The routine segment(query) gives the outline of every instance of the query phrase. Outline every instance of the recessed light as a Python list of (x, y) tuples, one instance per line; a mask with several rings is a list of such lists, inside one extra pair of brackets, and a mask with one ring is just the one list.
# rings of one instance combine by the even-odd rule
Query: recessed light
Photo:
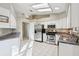
[(48, 11), (53, 11), (49, 8), (45, 8), (47, 9), (38, 9), (37, 11), (41, 12)]
[(59, 10), (60, 8), (59, 7), (55, 7), (55, 10)]

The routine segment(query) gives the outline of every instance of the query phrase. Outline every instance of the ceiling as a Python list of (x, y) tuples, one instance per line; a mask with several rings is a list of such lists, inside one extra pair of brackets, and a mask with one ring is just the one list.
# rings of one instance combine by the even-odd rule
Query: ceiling
[[(52, 8), (52, 12), (39, 12), (33, 8), (32, 9), (32, 5), (37, 4), (39, 3), (11, 3), (13, 4), (9, 3), (0, 3), (0, 7), (4, 7), (5, 8), (10, 9), (10, 5), (12, 5), (17, 15), (38, 15), (49, 14), (53, 13), (51, 14), (56, 13), (61, 13), (66, 11), (68, 7), (68, 4), (66, 3), (49, 3), (50, 5), (51, 10)], [(61, 9), (57, 10), (53, 9), (56, 7), (59, 7)]]

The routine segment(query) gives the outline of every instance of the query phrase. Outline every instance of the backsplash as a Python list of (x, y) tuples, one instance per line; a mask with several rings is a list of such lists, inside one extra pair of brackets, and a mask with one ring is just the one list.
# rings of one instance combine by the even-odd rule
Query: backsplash
[(79, 27), (73, 27), (73, 31), (78, 32), (79, 32)]

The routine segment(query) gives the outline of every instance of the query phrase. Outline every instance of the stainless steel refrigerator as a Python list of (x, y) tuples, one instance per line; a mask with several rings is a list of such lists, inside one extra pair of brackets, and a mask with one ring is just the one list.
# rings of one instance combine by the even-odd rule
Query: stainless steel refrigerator
[(34, 25), (35, 31), (35, 36), (34, 34), (35, 41), (42, 42), (43, 42), (43, 33), (44, 25), (40, 24), (36, 24)]

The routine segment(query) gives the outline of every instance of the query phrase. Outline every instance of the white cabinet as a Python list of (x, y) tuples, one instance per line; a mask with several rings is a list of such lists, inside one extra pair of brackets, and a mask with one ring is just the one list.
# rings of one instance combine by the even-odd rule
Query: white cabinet
[(9, 10), (4, 8), (0, 7), (0, 15), (10, 16), (9, 15)]
[(10, 22), (10, 28), (16, 28), (16, 19), (15, 18), (11, 13), (9, 18)]
[(14, 53), (13, 50), (14, 50), (13, 47), (17, 47), (15, 48), (19, 50), (19, 38), (10, 38), (12, 39), (8, 39), (0, 41), (0, 56), (10, 56)]
[(63, 43), (59, 43), (59, 56), (72, 56), (73, 54), (73, 45)]
[(78, 27), (79, 25), (79, 3), (72, 3), (71, 6), (71, 23), (72, 27)]
[(0, 28), (10, 28), (10, 24), (8, 23), (0, 23)]
[(74, 45), (74, 51), (73, 55), (75, 56), (79, 56), (79, 46), (78, 45)]
[(0, 22), (0, 28), (16, 28), (16, 19), (15, 18), (10, 11), (10, 10), (0, 7), (0, 15), (3, 15), (9, 17), (9, 19), (7, 23), (5, 22)]
[[(0, 7), (0, 15), (8, 16), (9, 18), (9, 11), (7, 9)], [(10, 26), (10, 24), (9, 23), (1, 22), (0, 23), (0, 28), (9, 28)]]
[(65, 43), (59, 43), (59, 56), (79, 56), (79, 46), (78, 45), (74, 45)]

